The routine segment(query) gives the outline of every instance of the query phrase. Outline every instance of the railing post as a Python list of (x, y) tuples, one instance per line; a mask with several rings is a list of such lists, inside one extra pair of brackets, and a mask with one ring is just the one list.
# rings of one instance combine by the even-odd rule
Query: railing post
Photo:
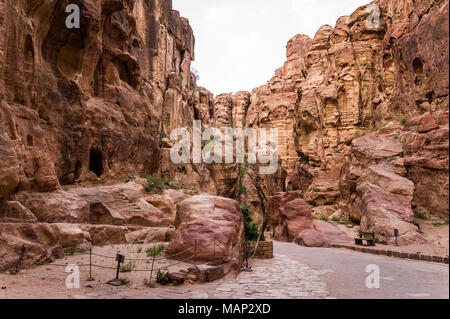
[(117, 254), (116, 257), (116, 261), (118, 261), (116, 276), (116, 280), (119, 280), (120, 264), (124, 262), (125, 260), (125, 256), (121, 255), (122, 254)]
[(197, 266), (197, 240), (195, 240), (194, 247), (194, 265)]
[(92, 246), (90, 246), (89, 257), (89, 274), (90, 272), (89, 279), (86, 281), (92, 281), (96, 280), (92, 277)]
[(151, 270), (150, 278), (149, 282), (149, 286), (150, 288), (154, 288), (154, 286), (152, 284), (152, 278), (154, 266), (156, 251), (153, 251), (152, 265)]
[(216, 265), (216, 241), (214, 238), (214, 244), (213, 242), (214, 247), (213, 254), (214, 265)]

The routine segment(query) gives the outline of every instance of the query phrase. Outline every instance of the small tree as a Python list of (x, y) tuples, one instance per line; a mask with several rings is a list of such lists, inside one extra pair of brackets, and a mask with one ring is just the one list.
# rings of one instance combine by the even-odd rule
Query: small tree
[(250, 214), (249, 207), (245, 205), (241, 207), (241, 209), (243, 216), (244, 222), (245, 236), (247, 241), (258, 241), (258, 239), (262, 238), (261, 234), (259, 230), (259, 225), (256, 223), (254, 223), (252, 218)]

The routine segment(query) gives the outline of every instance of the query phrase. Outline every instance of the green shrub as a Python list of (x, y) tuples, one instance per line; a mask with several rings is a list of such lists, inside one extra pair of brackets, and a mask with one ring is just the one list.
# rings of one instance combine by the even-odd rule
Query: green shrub
[(120, 283), (122, 286), (127, 285), (131, 282), (126, 278), (120, 278)]
[(416, 218), (421, 219), (428, 219), (425, 214), (416, 209), (415, 211), (414, 209), (414, 214)]
[(409, 120), (405, 117), (403, 117), (399, 119), (400, 124), (404, 126), (407, 122)]
[(170, 189), (179, 190), (181, 189), (197, 191), (196, 189), (173, 181), (171, 179), (157, 178), (152, 175), (145, 174), (141, 174), (141, 178), (143, 178), (147, 180), (148, 181), (148, 185), (144, 187), (145, 191), (147, 192), (151, 192), (154, 190), (160, 191)]
[(165, 245), (161, 244), (158, 244), (146, 249), (146, 253), (148, 257), (158, 256), (162, 254), (165, 250), (166, 249)]
[(326, 216), (322, 214), (321, 213), (320, 220), (328, 222), (329, 220), (330, 219)]
[(168, 272), (163, 272), (160, 270), (158, 270), (156, 276), (156, 282), (157, 282), (162, 285), (167, 285), (169, 281), (168, 274)]
[(138, 254), (142, 252), (142, 247), (138, 247), (140, 248), (137, 248), (137, 252)]
[(248, 174), (249, 170), (248, 158), (246, 157), (244, 157), (244, 164), (242, 168), (241, 167), (240, 175), (241, 177), (245, 177)]
[(70, 249), (66, 254), (66, 255), (71, 256), (72, 256), (76, 254), (84, 254), (86, 251), (86, 249), (76, 246), (77, 247), (74, 247), (70, 248)]
[(242, 206), (241, 209), (243, 215), (245, 232), (245, 236), (247, 241), (256, 241), (259, 239), (264, 240), (262, 235), (259, 230), (259, 225), (256, 223), (254, 223), (252, 218), (250, 214), (249, 207), (247, 206)]
[(339, 222), (340, 220), (338, 217), (334, 216), (331, 218), (332, 223), (333, 222)]
[(131, 272), (135, 267), (135, 263), (133, 262), (129, 262), (120, 266), (120, 272), (124, 273), (129, 272)]
[(389, 244), (385, 241), (380, 241), (377, 237), (376, 239), (376, 243), (382, 245), (387, 245)]
[(385, 160), (389, 163), (390, 163), (396, 160), (398, 158), (396, 156), (392, 156), (387, 159)]
[(372, 133), (375, 132), (379, 131), (382, 127), (383, 126), (377, 126), (372, 129)]
[(445, 220), (447, 221), (440, 223), (442, 222), (432, 223), (432, 225), (437, 227), (444, 226), (448, 226), (449, 224), (449, 220)]
[(247, 190), (246, 187), (244, 187), (240, 182), (239, 187), (239, 195), (241, 195), (245, 194)]

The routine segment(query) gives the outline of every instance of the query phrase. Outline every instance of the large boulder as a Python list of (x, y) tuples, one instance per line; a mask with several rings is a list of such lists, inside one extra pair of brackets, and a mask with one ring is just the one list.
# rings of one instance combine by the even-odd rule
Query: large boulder
[(414, 224), (414, 214), (412, 208), (412, 204), (415, 188), (414, 182), (406, 178), (407, 174), (403, 157), (403, 146), (400, 138), (385, 136), (376, 133), (367, 135), (353, 141), (351, 150), (346, 167), (344, 168), (340, 183), (341, 191), (341, 200), (340, 207), (345, 215), (349, 216), (352, 220), (360, 222), (362, 232), (375, 232), (378, 239), (390, 242), (394, 242), (394, 230), (398, 229), (400, 233), (399, 244), (421, 243), (425, 241)]
[[(184, 260), (193, 263), (196, 255), (197, 263), (205, 262), (228, 263), (233, 269), (238, 270), (241, 265), (242, 260), (241, 256), (245, 239), (243, 219), (238, 202), (234, 200), (220, 197), (205, 195), (199, 195), (186, 199), (177, 205), (178, 209), (175, 224), (177, 228), (171, 242), (167, 248), (166, 255), (171, 256), (176, 255), (175, 258), (179, 260)], [(216, 245), (214, 250), (214, 241), (215, 239)]]
[(40, 193), (22, 192), (15, 197), (19, 201), (37, 217), (40, 222), (53, 223), (84, 223), (96, 225), (104, 225), (127, 226), (131, 225), (153, 227), (167, 227), (174, 224), (174, 217), (172, 211), (165, 214), (145, 200), (142, 196), (142, 186), (131, 181), (130, 183), (86, 188), (74, 188), (66, 191), (62, 190), (49, 193)]
[(346, 243), (352, 241), (349, 237), (337, 227), (329, 223), (313, 219), (311, 213), (311, 206), (302, 198), (301, 192), (289, 192), (285, 193), (279, 193), (269, 198), (269, 221), (270, 225), (273, 229), (273, 235), (276, 240), (291, 242), (295, 242), (301, 245), (309, 247), (326, 247), (333, 243)]
[[(20, 269), (28, 268), (50, 262), (61, 256), (62, 253), (65, 248), (70, 248), (88, 244), (91, 240), (89, 233), (81, 229), (79, 225), (59, 224), (29, 223), (0, 223), (0, 271), (15, 270), (18, 264)], [(24, 249), (23, 255), (21, 250)]]

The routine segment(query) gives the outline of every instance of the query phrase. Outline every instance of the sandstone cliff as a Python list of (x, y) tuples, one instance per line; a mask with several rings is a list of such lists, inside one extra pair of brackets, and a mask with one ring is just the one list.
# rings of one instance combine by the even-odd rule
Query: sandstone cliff
[[(289, 228), (284, 218), (274, 222), (270, 216), (271, 198), (279, 192), (297, 191), (311, 207), (311, 217), (341, 215), (361, 224), (361, 230), (375, 231), (386, 241), (392, 240), (393, 229), (399, 229), (402, 244), (425, 241), (413, 223), (414, 210), (448, 219), (449, 190), (448, 127), (449, 59), (448, 0), (399, 1), (377, 0), (372, 3), (380, 7), (380, 24), (366, 24), (372, 6), (363, 6), (350, 15), (340, 18), (334, 26), (322, 26), (313, 39), (299, 34), (287, 43), (287, 61), (266, 84), (251, 91), (214, 96), (207, 90), (198, 86), (190, 68), (194, 55), (195, 40), (189, 22), (172, 9), (171, 0), (77, 0), (81, 13), (81, 29), (67, 29), (65, 25), (67, 0), (0, 0), (0, 130), (0, 247), (4, 262), (0, 269), (13, 267), (23, 244), (29, 249), (28, 265), (39, 264), (59, 255), (62, 249), (87, 242), (101, 244), (172, 239), (178, 202), (200, 192), (234, 199), (249, 207), (256, 221), (272, 230)], [(260, 175), (256, 164), (173, 164), (170, 160), (170, 133), (174, 128), (187, 127), (191, 132), (194, 120), (200, 120), (203, 127), (279, 128), (279, 170), (273, 175)], [(198, 190), (191, 192), (145, 194), (143, 181), (135, 178), (143, 173), (172, 179)], [(242, 226), (236, 215), (237, 202), (225, 200), (228, 214), (237, 220), (229, 225), (232, 247), (242, 248)], [(183, 235), (200, 216), (193, 214), (180, 229), (172, 247), (183, 248)], [(223, 225), (212, 222), (198, 232), (208, 232), (211, 225), (220, 233)], [(283, 230), (279, 235), (289, 241), (301, 237)], [(203, 217), (218, 218), (212, 207)], [(323, 227), (315, 224), (309, 231)]]
[[(362, 207), (355, 208), (354, 201), (364, 195), (353, 186), (364, 173), (365, 169), (379, 161), (396, 162), (407, 182), (409, 200), (404, 203), (408, 218), (402, 218), (407, 229), (416, 228), (411, 223), (413, 219), (412, 208), (435, 216), (448, 218), (449, 195), (448, 190), (448, 68), (449, 64), (448, 1), (386, 1), (380, 0), (359, 8), (353, 14), (339, 18), (334, 28), (327, 25), (320, 28), (313, 39), (303, 35), (297, 35), (287, 44), (287, 61), (267, 84), (252, 91), (249, 103), (243, 106), (235, 105), (233, 114), (246, 114), (242, 122), (247, 127), (277, 127), (279, 131), (280, 170), (276, 176), (257, 176), (253, 167), (242, 182), (248, 189), (241, 199), (253, 209), (259, 222), (265, 219), (268, 198), (279, 191), (302, 190), (316, 217), (337, 214), (361, 222), (364, 230), (382, 230), (388, 240), (392, 235), (397, 215), (388, 217), (383, 227), (361, 218), (366, 214)], [(352, 143), (355, 139), (372, 133), (389, 139), (398, 145), (398, 152), (367, 164), (358, 163), (361, 174), (350, 176), (348, 172), (355, 149)], [(373, 5), (380, 7), (380, 19), (378, 25), (365, 22), (373, 10)], [(238, 95), (222, 95), (216, 101), (216, 110), (223, 109), (223, 100), (233, 101)], [(231, 118), (233, 125), (240, 125), (242, 118)], [(375, 141), (366, 151), (371, 154), (377, 146)], [(420, 123), (425, 123), (426, 128), (420, 129)]]

